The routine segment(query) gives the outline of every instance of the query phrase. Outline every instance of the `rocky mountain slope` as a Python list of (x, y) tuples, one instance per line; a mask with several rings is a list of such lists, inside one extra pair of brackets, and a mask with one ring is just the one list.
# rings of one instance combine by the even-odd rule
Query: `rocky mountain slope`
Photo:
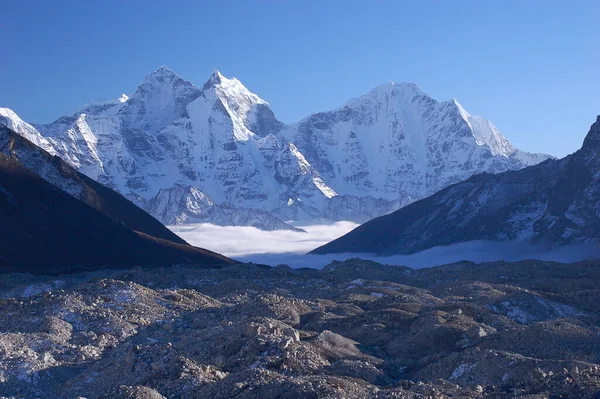
[(475, 240), (511, 241), (516, 240), (552, 246), (581, 243), (599, 243), (600, 236), (600, 116), (592, 126), (580, 150), (560, 160), (548, 160), (540, 164), (517, 171), (511, 171), (499, 174), (482, 174), (474, 176), (466, 181), (449, 187), (425, 199), (416, 202), (389, 215), (375, 219), (361, 226), (344, 236), (313, 251), (318, 254), (349, 252), (387, 254), (411, 253), (433, 247)]
[(16, 271), (49, 274), (89, 270), (107, 267), (154, 266), (188, 263), (211, 267), (234, 262), (213, 252), (190, 246), (163, 226), (153, 218), (118, 194), (73, 170), (57, 157), (52, 156), (5, 127), (0, 125), (0, 272)]
[(150, 214), (154, 215), (166, 225), (177, 225), (189, 223), (209, 223), (224, 226), (257, 226), (264, 230), (289, 230), (303, 232), (305, 231), (290, 225), (262, 210), (222, 205), (218, 205), (208, 196), (193, 186), (184, 186), (176, 185), (171, 188), (159, 190), (158, 194), (147, 203), (146, 208)]
[(420, 398), (519, 398), (536, 399), (559, 398), (582, 399), (597, 398), (600, 392), (599, 290), (600, 270), (596, 261), (571, 264), (532, 261), (475, 265), (463, 263), (421, 270), (386, 266), (358, 259), (333, 263), (322, 270), (277, 268), (241, 265), (209, 270), (178, 266), (166, 268), (106, 271), (49, 278), (18, 274), (5, 275), (0, 281), (0, 396), (12, 398), (192, 398)]
[(186, 244), (183, 240), (155, 219), (129, 201), (121, 195), (111, 190), (73, 169), (58, 157), (47, 152), (5, 126), (0, 125), (0, 153), (16, 161), (45, 180), (119, 223), (132, 230), (177, 243)]
[[(197, 87), (164, 66), (146, 77), (133, 94), (116, 100), (91, 103), (75, 114), (46, 125), (28, 125), (9, 109), (0, 109), (0, 121), (93, 179), (118, 191), (165, 223), (194, 219), (223, 225), (242, 224), (267, 229), (291, 228), (281, 220), (346, 219), (362, 222), (391, 211), (477, 173), (518, 169), (544, 160), (548, 156), (523, 153), (513, 148), (489, 121), (470, 115), (454, 100), (439, 103), (411, 84), (390, 84), (379, 87), (366, 95), (350, 101), (340, 109), (314, 115), (288, 127), (276, 119), (267, 102), (251, 92), (236, 79), (227, 79), (216, 70), (202, 87)], [(213, 206), (203, 206), (188, 195), (166, 195), (164, 190), (179, 192), (181, 186), (203, 198), (210, 198)], [(248, 218), (248, 208), (264, 211), (259, 218)]]

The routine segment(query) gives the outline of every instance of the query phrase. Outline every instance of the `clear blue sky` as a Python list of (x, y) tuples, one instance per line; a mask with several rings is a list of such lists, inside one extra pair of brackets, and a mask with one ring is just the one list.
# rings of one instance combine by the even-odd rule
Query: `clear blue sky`
[(248, 88), (270, 102), (277, 116), (285, 122), (293, 122), (313, 112), (332, 109), (380, 84), (390, 81), (412, 81), (439, 101), (455, 97), (471, 113), (491, 119), (518, 148), (561, 156), (578, 149), (589, 126), (600, 112), (600, 1), (510, 1), (442, 1), (340, 1), (263, 1), (55, 0), (3, 0), (1, 10), (2, 61), (0, 65), (0, 105), (12, 108), (28, 122), (48, 122), (75, 111), (90, 100), (114, 98), (133, 91), (144, 76), (164, 64), (196, 84), (201, 86), (215, 67), (227, 76), (237, 76)]

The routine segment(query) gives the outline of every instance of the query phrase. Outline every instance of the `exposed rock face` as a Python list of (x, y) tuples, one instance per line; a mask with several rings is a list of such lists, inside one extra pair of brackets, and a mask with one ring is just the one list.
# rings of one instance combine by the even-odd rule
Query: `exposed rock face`
[(476, 240), (511, 241), (516, 240), (552, 246), (582, 243), (598, 243), (600, 239), (600, 117), (592, 126), (580, 150), (560, 160), (548, 160), (540, 164), (517, 171), (511, 171), (499, 174), (483, 174), (472, 177), (466, 181), (449, 187), (425, 199), (416, 202), (389, 215), (374, 220), (361, 226), (344, 236), (314, 251), (316, 253), (355, 252), (386, 254), (410, 253), (437, 246)]
[(169, 189), (161, 189), (157, 195), (147, 203), (146, 208), (150, 214), (155, 215), (164, 225), (176, 225), (190, 223), (209, 223), (222, 226), (249, 226), (269, 231), (274, 230), (281, 230), (304, 231), (287, 223), (267, 212), (255, 209), (243, 208), (216, 204), (212, 199), (195, 187), (176, 185)]
[(463, 263), (419, 270), (387, 266), (355, 259), (331, 264), (323, 270), (274, 268), (246, 265), (210, 270), (178, 266), (162, 269), (139, 269), (63, 276), (59, 279), (18, 274), (5, 275), (0, 284), (0, 332), (0, 396), (15, 397), (159, 398), (163, 397), (214, 398), (378, 397), (395, 398), (461, 397), (466, 398), (594, 398), (600, 391), (599, 291), (600, 271), (597, 261), (572, 264), (533, 261), (476, 265)]
[[(216, 70), (200, 89), (167, 68), (162, 67), (146, 77), (131, 96), (86, 105), (80, 112), (46, 125), (28, 125), (9, 109), (0, 109), (0, 121), (51, 153), (56, 154), (77, 170), (119, 192), (163, 221), (183, 220), (182, 214), (195, 215), (194, 203), (180, 197), (179, 203), (157, 204), (160, 190), (179, 190), (174, 186), (193, 187), (211, 199), (215, 206), (227, 208), (227, 217), (215, 211), (204, 214), (200, 219), (218, 224), (243, 223), (266, 229), (286, 227), (273, 218), (267, 220), (267, 212), (282, 220), (341, 219), (361, 222), (389, 212), (479, 172), (495, 173), (535, 164), (547, 158), (543, 155), (528, 154), (514, 149), (489, 121), (469, 115), (456, 101), (437, 102), (411, 84), (390, 84), (382, 86), (334, 111), (316, 114), (288, 127), (276, 119), (267, 102), (252, 93), (236, 79), (227, 79)], [(260, 222), (248, 216), (248, 209), (263, 210)]]

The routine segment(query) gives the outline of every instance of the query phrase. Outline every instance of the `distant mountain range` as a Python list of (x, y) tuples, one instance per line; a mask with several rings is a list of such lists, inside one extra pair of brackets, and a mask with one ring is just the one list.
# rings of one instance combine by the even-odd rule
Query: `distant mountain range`
[(600, 242), (600, 115), (587, 135), (580, 150), (560, 160), (549, 159), (540, 164), (520, 170), (494, 174), (483, 173), (451, 186), (429, 197), (411, 204), (389, 215), (378, 218), (362, 225), (346, 235), (313, 251), (316, 254), (339, 253), (373, 253), (383, 255), (412, 253), (434, 247), (476, 240), (511, 241), (521, 241), (554, 247), (567, 244), (596, 243)]
[(108, 268), (138, 266), (160, 266), (187, 263), (195, 264), (199, 267), (214, 267), (235, 262), (216, 253), (191, 246), (166, 228), (159, 222), (119, 194), (76, 171), (58, 157), (51, 155), (5, 126), (0, 126), (0, 272), (27, 272), (39, 274), (50, 274)]
[(296, 229), (283, 221), (296, 220), (349, 220), (361, 222), (386, 214), (481, 172), (495, 173), (520, 169), (549, 159), (547, 155), (526, 153), (515, 149), (488, 120), (468, 114), (456, 100), (437, 102), (412, 83), (384, 84), (332, 111), (314, 114), (294, 124), (285, 125), (276, 118), (266, 101), (251, 92), (237, 79), (228, 79), (215, 70), (203, 87), (196, 86), (164, 66), (146, 77), (131, 96), (88, 104), (75, 114), (44, 125), (25, 123), (9, 108), (0, 109), (0, 121), (51, 154), (57, 155), (78, 171), (119, 192), (166, 224), (193, 222), (253, 226), (266, 230)]

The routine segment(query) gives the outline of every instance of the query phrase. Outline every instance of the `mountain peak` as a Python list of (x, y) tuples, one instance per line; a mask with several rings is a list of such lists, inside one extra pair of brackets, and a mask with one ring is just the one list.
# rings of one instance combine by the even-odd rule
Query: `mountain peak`
[(145, 86), (151, 86), (155, 87), (168, 85), (169, 86), (194, 86), (192, 83), (185, 79), (180, 75), (168, 67), (163, 65), (157, 69), (149, 74), (145, 76), (142, 82), (138, 88)]
[(163, 65), (151, 73), (145, 76), (143, 80), (136, 90), (132, 97), (139, 97), (140, 95), (144, 96), (149, 93), (153, 93), (167, 91), (177, 91), (182, 90), (186, 91), (193, 90), (198, 90), (193, 84), (179, 75), (168, 67)]
[(418, 85), (414, 83), (410, 82), (403, 81), (403, 82), (396, 83), (398, 82), (392, 82), (393, 85), (400, 88), (409, 89), (415, 91), (417, 91), (422, 92), (422, 91)]
[(211, 74), (211, 77), (209, 78), (214, 79), (220, 81), (223, 79), (224, 79), (224, 77), (218, 69), (214, 69)]
[(219, 70), (215, 69), (207, 80), (202, 89), (205, 91), (214, 88), (218, 97), (226, 103), (236, 102), (246, 104), (241, 108), (245, 109), (244, 113), (246, 113), (254, 106), (258, 104), (263, 104), (268, 105), (268, 103), (255, 94), (249, 91), (240, 80), (234, 77), (228, 78), (221, 74)]
[(463, 118), (467, 119), (471, 116), (465, 109), (456, 99), (457, 98), (452, 97), (447, 103), (448, 103), (457, 108)]
[(184, 112), (186, 106), (201, 95), (201, 90), (166, 66), (162, 66), (147, 76), (129, 98), (122, 97), (116, 101), (120, 104), (126, 104), (127, 122), (130, 126), (150, 132), (163, 127), (177, 118)]
[(181, 76), (172, 70), (168, 66), (163, 65), (151, 73), (145, 76), (143, 83), (153, 82), (151, 83), (160, 82), (171, 82), (175, 80), (180, 80), (178, 79), (185, 80)]
[(152, 73), (155, 74), (175, 74), (175, 72), (167, 66), (165, 65), (161, 65), (157, 70)]
[(3, 117), (7, 118), (7, 122), (5, 125), (10, 128), (12, 128), (12, 127), (8, 125), (8, 122), (18, 121), (19, 122), (23, 122), (21, 119), (12, 109), (4, 107), (0, 107), (0, 117)]
[(398, 82), (391, 82), (394, 90), (399, 90), (405, 93), (409, 93), (409, 94), (421, 96), (425, 96), (430, 97), (416, 84), (411, 82), (407, 82), (403, 81), (403, 82), (396, 83)]
[(600, 115), (598, 115), (595, 123), (592, 124), (589, 131), (584, 140), (582, 148), (583, 149), (600, 150)]
[(22, 136), (36, 145), (53, 155), (56, 155), (56, 152), (52, 146), (45, 137), (44, 137), (32, 126), (28, 123), (24, 122), (15, 112), (8, 108), (0, 108), (0, 126), (4, 125), (8, 128), (18, 132)]
[(371, 91), (377, 93), (382, 93), (397, 92), (412, 96), (415, 95), (421, 96), (425, 96), (430, 97), (425, 93), (424, 93), (418, 85), (414, 83), (408, 82), (398, 82), (390, 81), (377, 87)]
[(229, 80), (223, 76), (219, 70), (215, 69), (214, 69), (209, 78), (206, 82), (203, 87), (203, 90), (207, 90), (216, 85), (222, 84), (225, 80)]
[(380, 99), (378, 101), (382, 100), (385, 98), (392, 98), (389, 96), (394, 96), (398, 98), (403, 98), (409, 101), (416, 97), (432, 98), (421, 90), (417, 84), (408, 82), (399, 82), (389, 81), (388, 83), (382, 84), (370, 90), (367, 94), (348, 100), (344, 105), (351, 107), (360, 106), (366, 102), (370, 103), (376, 98)]

